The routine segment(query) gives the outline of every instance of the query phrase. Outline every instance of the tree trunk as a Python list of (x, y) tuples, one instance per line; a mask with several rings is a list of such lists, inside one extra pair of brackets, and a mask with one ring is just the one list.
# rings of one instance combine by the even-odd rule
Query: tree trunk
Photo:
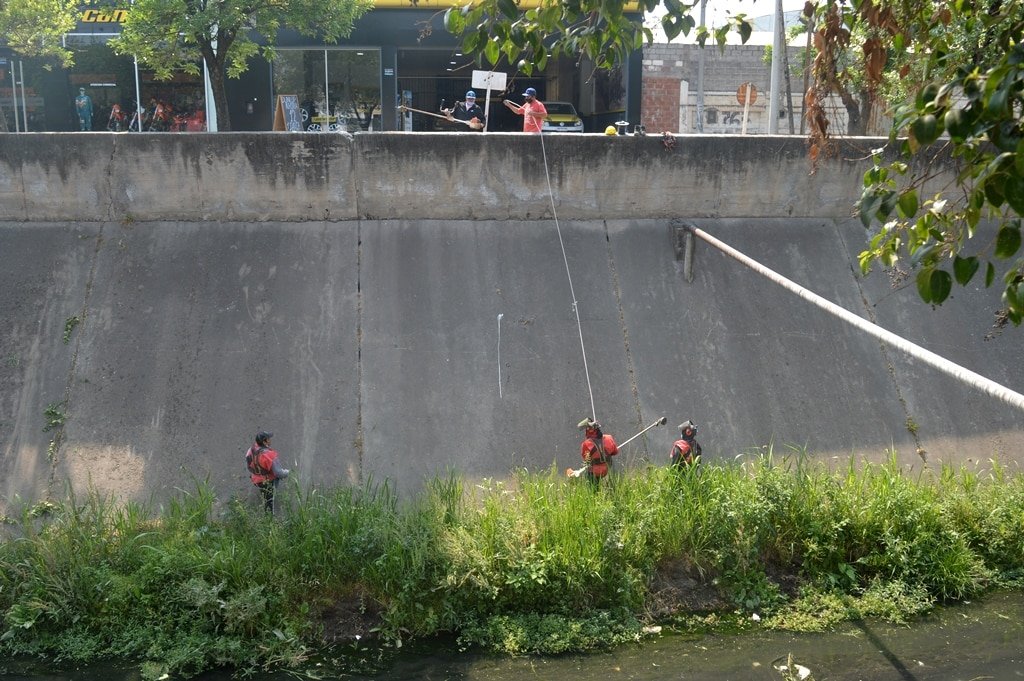
[(218, 130), (226, 132), (231, 130), (229, 112), (226, 99), (226, 95), (223, 64), (208, 64), (209, 76), (214, 100)]
[(783, 62), (785, 74), (786, 92), (786, 111), (788, 112), (789, 126), (789, 135), (795, 135), (795, 126), (792, 102), (792, 92), (790, 66), (788, 55), (788, 46), (784, 42), (783, 47)]
[[(223, 35), (214, 35), (209, 42), (205, 41), (198, 45), (209, 74), (210, 84), (214, 101), (213, 108), (216, 113), (218, 131), (231, 131), (230, 118), (228, 110), (224, 77), (225, 70), (224, 65), (228, 49), (233, 41), (230, 37)], [(213, 50), (214, 40), (218, 45), (218, 51)], [(207, 113), (210, 109), (211, 103), (206, 102)]]
[(846, 89), (841, 89), (838, 93), (847, 111), (848, 119), (847, 134), (853, 136), (864, 136), (865, 122), (859, 103)]
[(862, 90), (860, 94), (861, 104), (862, 132), (859, 134), (866, 135), (870, 133), (868, 129), (872, 122), (873, 112), (873, 99), (871, 93), (866, 90)]

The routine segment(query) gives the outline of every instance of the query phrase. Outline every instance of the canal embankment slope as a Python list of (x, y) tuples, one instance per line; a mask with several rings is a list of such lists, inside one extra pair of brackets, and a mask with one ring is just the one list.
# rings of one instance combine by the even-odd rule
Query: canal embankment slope
[(850, 140), (812, 172), (803, 140), (793, 138), (544, 136), (392, 133), (349, 136), (227, 133), (187, 135), (42, 134), (0, 136), (0, 317), (0, 459), (5, 503), (87, 488), (135, 499), (164, 498), (192, 477), (209, 478), (222, 495), (250, 492), (241, 456), (257, 428), (272, 430), (285, 462), (307, 486), (389, 479), (405, 490), (451, 468), (474, 478), (507, 476), (512, 469), (575, 465), (579, 456), (576, 423), (592, 412), (621, 440), (664, 414), (670, 423), (633, 442), (620, 458), (626, 467), (665, 462), (677, 422), (696, 420), (707, 459), (727, 459), (767, 447), (846, 462), (850, 457), (880, 460), (892, 449), (908, 467), (1024, 457), (1024, 429), (1019, 412), (850, 327), (699, 241), (688, 269), (679, 243), (687, 226), (697, 226), (846, 309), (1017, 391), (1024, 391), (1023, 337), (1013, 329), (986, 340), (999, 299), (979, 284), (957, 290), (935, 310), (880, 271), (863, 278), (856, 264), (867, 234), (852, 212), (869, 150), (882, 140)]

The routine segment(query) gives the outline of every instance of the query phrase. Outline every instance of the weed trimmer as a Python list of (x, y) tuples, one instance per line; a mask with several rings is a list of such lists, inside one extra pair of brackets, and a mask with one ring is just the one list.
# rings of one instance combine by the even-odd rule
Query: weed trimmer
[[(656, 426), (667, 424), (667, 418), (663, 416), (654, 422), (618, 445), (619, 449), (623, 447), (627, 444)], [(587, 469), (587, 465), (578, 469), (566, 468), (566, 477), (578, 477), (584, 473)]]
[(403, 105), (399, 107), (401, 111), (409, 111), (419, 113), (437, 118), (443, 119), (450, 122), (461, 123), (475, 130), (483, 130), (484, 124), (477, 119), (473, 119), (469, 121), (458, 119), (453, 117), (417, 109)]

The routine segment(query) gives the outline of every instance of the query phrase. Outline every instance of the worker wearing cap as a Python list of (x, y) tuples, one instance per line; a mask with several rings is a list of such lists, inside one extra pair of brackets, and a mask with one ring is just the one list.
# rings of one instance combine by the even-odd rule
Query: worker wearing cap
[(613, 437), (607, 434), (603, 434), (599, 423), (590, 417), (584, 419), (578, 424), (578, 428), (585, 431), (585, 438), (581, 444), (581, 456), (587, 467), (587, 477), (594, 484), (599, 483), (600, 479), (608, 475), (611, 464), (611, 457), (618, 455), (618, 447)]
[(515, 113), (523, 116), (523, 132), (534, 133), (540, 133), (542, 130), (542, 123), (547, 115), (546, 107), (538, 100), (536, 90), (532, 87), (528, 87), (522, 95), (525, 100), (524, 104), (519, 105), (509, 100), (503, 100), (504, 104)]
[(476, 96), (474, 91), (470, 90), (466, 92), (465, 102), (457, 102), (454, 108), (446, 112), (450, 118), (470, 122), (472, 122), (475, 118), (477, 122), (468, 127), (474, 130), (483, 130), (485, 122), (485, 116), (482, 107), (476, 103)]
[(671, 466), (681, 469), (687, 467), (698, 461), (702, 451), (700, 444), (696, 442), (697, 426), (692, 421), (688, 420), (679, 425), (680, 433), (680, 439), (676, 440), (670, 453)]
[(274, 433), (261, 431), (256, 434), (254, 443), (245, 454), (245, 458), (252, 482), (260, 491), (266, 511), (270, 513), (274, 513), (274, 493), (278, 480), (288, 477), (290, 471), (281, 467), (278, 452), (271, 448), (271, 439)]

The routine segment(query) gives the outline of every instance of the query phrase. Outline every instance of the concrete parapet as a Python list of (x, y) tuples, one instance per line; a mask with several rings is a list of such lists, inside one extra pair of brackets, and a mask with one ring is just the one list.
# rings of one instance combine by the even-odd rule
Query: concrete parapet
[(235, 133), (211, 134), (48, 133), (0, 136), (0, 220), (23, 222), (52, 221), (292, 221), (367, 219), (528, 219), (553, 217), (548, 182), (559, 219), (617, 219), (673, 217), (845, 217), (858, 194), (863, 166), (848, 159), (862, 157), (880, 140), (849, 140), (812, 174), (804, 139), (791, 137), (675, 136), (667, 145), (661, 135), (610, 137), (602, 135), (568, 135), (387, 133), (359, 135)]

